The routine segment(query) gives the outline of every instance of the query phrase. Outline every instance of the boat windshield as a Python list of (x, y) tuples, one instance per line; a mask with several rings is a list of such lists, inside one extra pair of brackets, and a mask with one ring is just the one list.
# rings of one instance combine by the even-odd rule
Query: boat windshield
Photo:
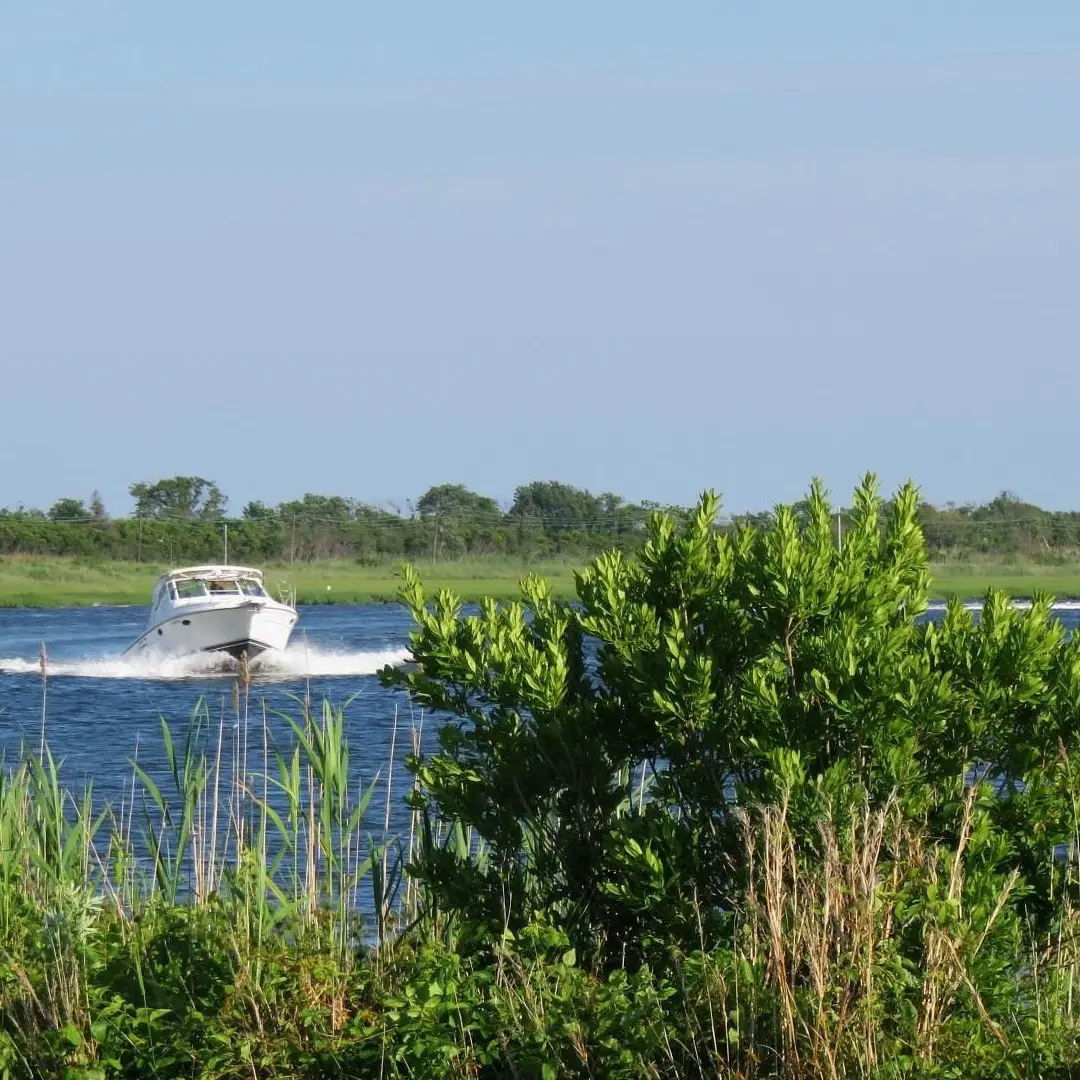
[(238, 583), (234, 580), (212, 580), (208, 582), (210, 595), (231, 594), (238, 594), (240, 590)]
[(192, 578), (168, 583), (168, 594), (174, 600), (187, 600), (196, 598), (245, 595), (255, 597), (264, 597), (268, 595), (263, 586), (257, 579), (249, 578), (227, 580)]

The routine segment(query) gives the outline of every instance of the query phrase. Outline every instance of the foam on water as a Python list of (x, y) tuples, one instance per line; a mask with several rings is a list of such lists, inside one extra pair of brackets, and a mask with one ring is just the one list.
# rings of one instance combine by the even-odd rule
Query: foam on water
[[(1080, 610), (1080, 600), (1063, 600), (1052, 603), (1052, 611), (1073, 611)], [(980, 600), (972, 600), (962, 603), (967, 610), (977, 611), (982, 609), (984, 603)], [(947, 604), (942, 601), (932, 601), (927, 606), (927, 610), (943, 612), (947, 609)], [(1026, 610), (1031, 608), (1032, 604), (1031, 600), (1015, 600), (1012, 605), (1018, 609)]]
[[(143, 656), (130, 658), (113, 656), (47, 660), (46, 673), (50, 678), (63, 677), (102, 679), (170, 680), (236, 676), (236, 663), (216, 657), (200, 654), (186, 657)], [(386, 665), (406, 662), (408, 655), (405, 649), (355, 651), (322, 649), (298, 643), (283, 653), (265, 656), (252, 664), (251, 673), (255, 680), (294, 680), (312, 677), (373, 675)], [(41, 668), (39, 659), (0, 658), (0, 674), (41, 676)]]
[[(116, 653), (103, 655), (91, 645), (82, 657), (47, 657), (46, 672), (49, 678), (163, 681), (190, 680), (236, 676), (236, 664), (230, 660), (207, 655), (180, 657), (124, 657)], [(252, 664), (252, 677), (259, 682), (293, 682), (307, 678), (363, 677), (373, 675), (388, 664), (400, 664), (409, 660), (405, 647), (391, 646), (363, 649), (320, 647), (298, 639), (282, 654), (266, 654)], [(41, 676), (40, 662), (36, 656), (24, 656), (0, 656), (0, 676)], [(1080, 612), (1080, 599), (1055, 602), (1054, 610), (1061, 612)], [(941, 613), (947, 606), (939, 601), (928, 604), (929, 613)], [(967, 601), (964, 606), (976, 612), (983, 606), (980, 601)], [(1030, 601), (1015, 601), (1018, 608), (1030, 608)]]

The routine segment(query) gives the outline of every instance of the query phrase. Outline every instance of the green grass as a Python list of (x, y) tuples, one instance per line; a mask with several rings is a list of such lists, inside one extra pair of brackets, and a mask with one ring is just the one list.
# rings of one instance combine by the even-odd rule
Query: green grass
[(1080, 597), (1080, 563), (1043, 564), (1032, 561), (1000, 560), (985, 559), (934, 565), (932, 591), (939, 598), (956, 595), (966, 599), (982, 597), (990, 586), (1002, 589), (1018, 597), (1029, 597), (1035, 592), (1045, 592), (1062, 599)]
[[(92, 563), (68, 558), (0, 557), (0, 607), (55, 607), (122, 604), (147, 605), (156, 576), (168, 568), (161, 564)], [(395, 601), (399, 583), (395, 564), (368, 568), (347, 560), (330, 560), (308, 563), (263, 565), (266, 582), (275, 595), (283, 588), (295, 588), (298, 603), (358, 603)], [(449, 587), (468, 601), (488, 597), (507, 599), (518, 596), (518, 583), (525, 574), (534, 570), (547, 578), (558, 596), (570, 598), (574, 595), (573, 570), (577, 564), (564, 559), (526, 564), (518, 560), (493, 557), (441, 563), (417, 563), (428, 591)]]
[[(0, 607), (53, 607), (124, 604), (147, 605), (154, 580), (167, 566), (118, 562), (91, 563), (70, 558), (0, 557)], [(1059, 597), (1080, 597), (1080, 562), (1049, 565), (1028, 561), (984, 559), (933, 565), (932, 595), (937, 599), (955, 595), (965, 598), (979, 598), (993, 585), (1022, 598), (1041, 590)], [(429, 592), (448, 587), (470, 602), (485, 597), (508, 599), (518, 596), (518, 583), (525, 574), (533, 570), (549, 580), (557, 597), (574, 597), (573, 571), (581, 562), (565, 559), (526, 563), (520, 560), (493, 556), (434, 564), (421, 562), (416, 565)], [(273, 591), (292, 585), (299, 603), (358, 603), (395, 601), (398, 585), (395, 565), (367, 567), (348, 560), (328, 560), (310, 563), (264, 565), (265, 578)]]

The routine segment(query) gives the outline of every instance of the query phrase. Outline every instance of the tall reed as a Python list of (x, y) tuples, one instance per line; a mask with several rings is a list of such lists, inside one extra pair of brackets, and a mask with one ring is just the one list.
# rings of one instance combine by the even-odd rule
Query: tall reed
[[(263, 990), (263, 954), (269, 935), (285, 935), (323, 954), (346, 974), (368, 944), (385, 943), (400, 876), (387, 871), (403, 864), (408, 854), (394, 854), (405, 841), (389, 832), (393, 768), (385, 767), (387, 811), (378, 830), (367, 817), (381, 774), (364, 784), (357, 778), (345, 732), (346, 704), (312, 711), (304, 698), (297, 717), (263, 708), (251, 713), (251, 677), (242, 669), (231, 695), (213, 719), (208, 702), (200, 699), (180, 731), (160, 721), (160, 769), (153, 769), (144, 743), (133, 758), (131, 787), (119, 808), (99, 803), (90, 785), (78, 796), (68, 789), (46, 739), (37, 753), (25, 745), (18, 761), (0, 768), (0, 962), (17, 975), (12, 982), (0, 979), (0, 1007), (24, 1033), (24, 1046), (38, 1045), (40, 1032), (52, 1029), (88, 1030), (81, 962), (101, 917), (131, 928), (162, 910), (224, 911), (228, 917), (234, 972), (254, 1012)], [(16, 957), (33, 954), (42, 942), (49, 949), (48, 978), (32, 989)], [(364, 880), (371, 880), (373, 893), (363, 893)]]

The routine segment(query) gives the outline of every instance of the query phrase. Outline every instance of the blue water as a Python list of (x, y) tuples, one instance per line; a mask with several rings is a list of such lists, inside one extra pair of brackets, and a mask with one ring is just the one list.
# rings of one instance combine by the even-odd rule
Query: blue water
[[(175, 731), (184, 730), (192, 710), (202, 698), (214, 730), (223, 718), (226, 740), (239, 737), (233, 677), (201, 669), (183, 661), (121, 661), (120, 654), (145, 629), (146, 609), (127, 606), (54, 610), (0, 609), (0, 751), (11, 763), (24, 741), (36, 751), (40, 744), (43, 712), (46, 739), (68, 785), (78, 791), (91, 779), (97, 796), (117, 805), (130, 790), (133, 756), (158, 779), (165, 779), (159, 718), (166, 718)], [(345, 707), (346, 730), (351, 752), (351, 771), (356, 779), (387, 775), (393, 740), (399, 779), (407, 779), (401, 766), (411, 742), (410, 725), (421, 723), (403, 693), (382, 688), (376, 675), (379, 668), (403, 659), (412, 618), (398, 605), (301, 607), (299, 624), (286, 654), (254, 677), (248, 701), (248, 741), (261, 746), (261, 717), (267, 716), (271, 740), (285, 746), (291, 735), (287, 724), (274, 714), (280, 709), (299, 717), (298, 697), (308, 696), (316, 709), (324, 698)], [(430, 748), (436, 727), (429, 723), (423, 743)], [(41, 678), (40, 649), (45, 645), (45, 680)], [(394, 738), (395, 708), (399, 730)]]
[[(119, 656), (144, 628), (146, 609), (126, 606), (56, 610), (0, 609), (0, 752), (12, 762), (24, 740), (36, 750), (41, 738), (43, 709), (46, 739), (70, 787), (79, 791), (91, 779), (97, 795), (117, 805), (130, 790), (133, 756), (156, 778), (165, 779), (159, 719), (164, 717), (180, 731), (197, 702), (204, 699), (215, 730), (221, 719), (228, 737), (238, 738), (233, 678), (194, 669), (181, 663), (125, 662)], [(406, 817), (397, 792), (404, 794), (407, 779), (402, 762), (411, 745), (410, 728), (422, 722), (402, 693), (382, 688), (375, 673), (385, 665), (403, 659), (412, 619), (400, 605), (304, 606), (292, 644), (283, 658), (255, 678), (250, 690), (249, 715), (257, 726), (266, 714), (271, 741), (289, 741), (289, 727), (273, 713), (278, 709), (299, 716), (297, 697), (308, 695), (317, 708), (323, 698), (344, 705), (354, 778), (386, 778), (390, 761), (396, 761), (392, 819), (399, 824)], [(1080, 621), (1080, 604), (1062, 604), (1056, 614), (1071, 631)], [(437, 725), (428, 717), (423, 727), (423, 748), (433, 747)], [(46, 680), (41, 677), (39, 650), (44, 643)], [(253, 746), (261, 740), (261, 728), (247, 734)]]

